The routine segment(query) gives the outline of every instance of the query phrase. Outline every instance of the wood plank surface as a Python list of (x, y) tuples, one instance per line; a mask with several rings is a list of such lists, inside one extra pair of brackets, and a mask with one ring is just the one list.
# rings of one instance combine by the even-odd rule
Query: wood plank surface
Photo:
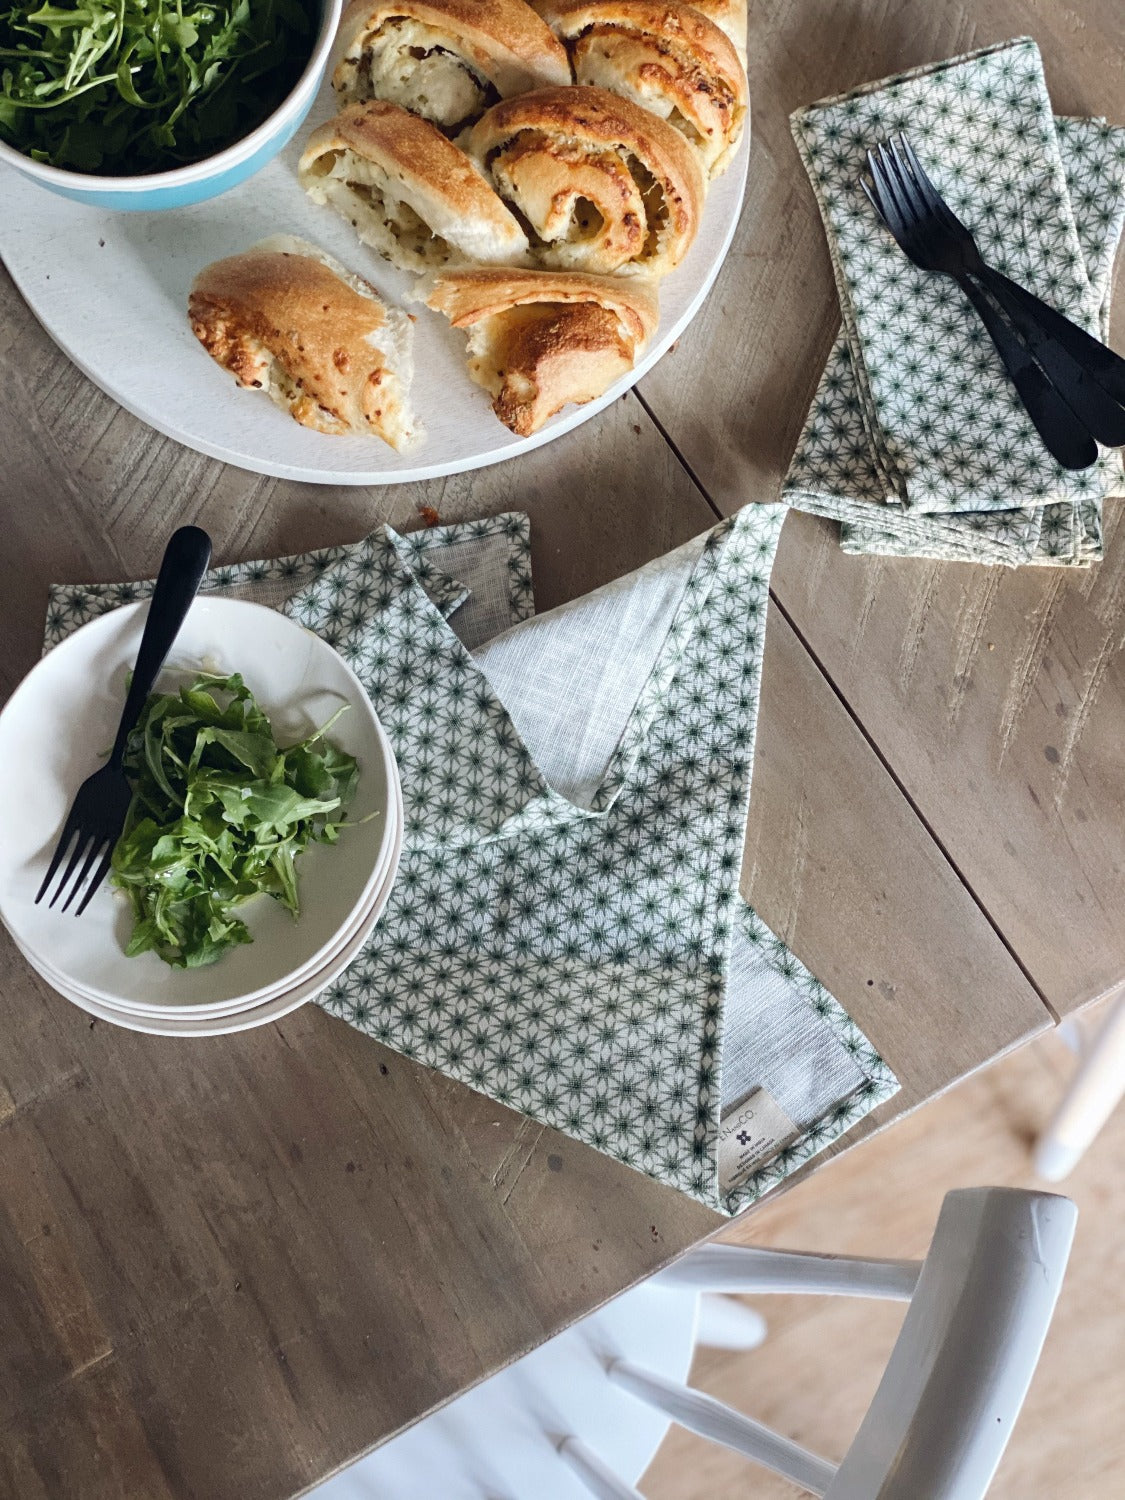
[[(37, 981), (5, 940), (0, 948), (0, 1328), (0, 1495), (239, 1498), (290, 1496), (698, 1241), (718, 1222), (695, 1203), (392, 1054), (312, 1006), (258, 1032), (182, 1044), (93, 1023)], [(170, 527), (191, 519), (209, 528), (222, 561), (354, 539), (384, 519), (412, 525), (423, 502), (450, 519), (519, 507), (531, 511), (539, 607), (573, 596), (664, 551), (715, 518), (635, 398), (626, 398), (579, 433), (518, 463), (417, 488), (373, 491), (298, 486), (225, 469), (147, 431), (86, 382), (52, 347), (6, 281), (0, 282), (0, 449), (6, 453), (0, 687), (6, 694), (39, 653), (46, 583), (59, 578), (129, 577), (153, 572)], [(898, 1071), (905, 1088), (858, 1137), (1049, 1024), (1038, 997), (782, 615), (769, 623), (747, 866), (750, 897), (839, 996)]]
[(813, 650), (879, 747), (900, 781), (1056, 1013), (1064, 1015), (1116, 987), (1125, 975), (1125, 764), (1122, 758), (1122, 725), (1125, 721), (1125, 537), (1119, 505), (1109, 510), (1107, 561), (1087, 575), (841, 558), (829, 527), (809, 517), (792, 517), (793, 542), (779, 558), (776, 579)]
[[(1125, 540), (1116, 503), (1107, 508), (1108, 560), (1089, 574), (844, 557), (831, 524), (796, 515), (788, 520), (772, 583), (777, 600), (1052, 1009), (1059, 1015), (1089, 1002), (1125, 979), (1125, 781), (1119, 747), (1125, 714), (1125, 619)], [(789, 132), (788, 114), (822, 95), (990, 42), (1029, 33), (1039, 42), (1055, 110), (1125, 122), (1125, 9), (1115, 0), (987, 0), (945, 5), (869, 4), (843, 0), (796, 7), (778, 0), (755, 7), (749, 65), (755, 131), (747, 205), (734, 247), (708, 304), (676, 348), (641, 384), (642, 397), (709, 495), (725, 512), (776, 495), (838, 324), (838, 307), (819, 214)], [(1125, 344), (1125, 313), (1118, 307), (1113, 326), (1116, 346)]]
[[(920, 1258), (926, 1253), (945, 1192), (974, 1184), (1043, 1189), (1031, 1170), (1030, 1142), (1045, 1126), (1075, 1064), (1060, 1037), (1051, 1034), (922, 1109), (910, 1120), (723, 1234), (730, 1241), (829, 1253)], [(1079, 1207), (1076, 1237), (1052, 1324), (1021, 1415), (989, 1492), (989, 1500), (1120, 1500), (1125, 1463), (1120, 1350), (1125, 1340), (1125, 1299), (1105, 1296), (1120, 1276), (1120, 1227), (1125, 1209), (1125, 1176), (1118, 1167), (1125, 1149), (1125, 1110), (1118, 1110), (1062, 1189)], [(752, 1300), (769, 1325), (765, 1344), (752, 1352), (697, 1351), (691, 1382), (827, 1456), (840, 1459), (851, 1441), (885, 1367), (905, 1312), (904, 1305), (840, 1298), (767, 1297)], [(804, 1492), (725, 1449), (673, 1427), (639, 1487), (649, 1500), (709, 1500), (742, 1495), (757, 1500), (797, 1500)]]

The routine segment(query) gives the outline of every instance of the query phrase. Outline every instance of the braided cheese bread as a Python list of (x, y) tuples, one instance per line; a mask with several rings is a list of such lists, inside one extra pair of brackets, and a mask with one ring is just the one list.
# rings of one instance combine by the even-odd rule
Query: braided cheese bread
[(403, 0), (395, 5), (372, 0), (352, 0), (341, 21), (342, 53), (333, 76), (333, 85), (346, 102), (359, 102), (375, 97), (397, 103), (452, 133), (477, 119), (489, 105), (500, 99), (546, 85), (570, 83), (571, 72), (565, 51), (542, 19), (522, 0)]
[(391, 103), (375, 100), (348, 106), (312, 134), (299, 165), (299, 180), (312, 201), (330, 206), (351, 222), (361, 239), (398, 267), (419, 272), (458, 263), (509, 264), (523, 262), (529, 245), (525, 233), (473, 163), (431, 123)]
[(540, 90), (498, 103), (483, 116), (468, 136), (467, 147), (500, 195), (530, 230), (532, 254), (544, 267), (602, 274), (621, 272), (663, 275), (679, 264), (696, 235), (703, 209), (705, 186), (699, 160), (682, 135), (668, 123), (632, 101), (600, 88), (576, 86)]
[(748, 108), (746, 76), (733, 42), (715, 23), (690, 5), (653, 0), (545, 0), (539, 6), (542, 14), (568, 49), (578, 83), (600, 86), (621, 94), (672, 123), (700, 154), (708, 176), (716, 176), (724, 169), (743, 132)]

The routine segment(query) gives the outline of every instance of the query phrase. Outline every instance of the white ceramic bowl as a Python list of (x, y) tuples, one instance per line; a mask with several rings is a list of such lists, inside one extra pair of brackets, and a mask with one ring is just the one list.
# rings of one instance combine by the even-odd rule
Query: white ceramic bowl
[(29, 964), (61, 995), (96, 1018), (134, 1031), (164, 1036), (218, 1036), (242, 1031), (277, 1020), (323, 993), (359, 955), (370, 938), (391, 894), (402, 846), (403, 829), (400, 804), (396, 836), (384, 878), (368, 910), (342, 935), (338, 946), (319, 968), (296, 985), (241, 1009), (219, 1013), (192, 1010), (145, 1014), (113, 1007), (91, 998), (56, 975), (47, 964), (24, 952)]
[(147, 605), (127, 605), (84, 626), (46, 656), (25, 679), (0, 715), (0, 916), (22, 948), (92, 998), (113, 1005), (176, 1010), (250, 1003), (278, 992), (318, 966), (379, 885), (395, 835), (395, 817), (387, 817), (398, 788), (393, 754), (362, 685), (334, 650), (318, 637), (276, 611), (241, 601), (202, 595), (191, 607), (162, 679), (174, 683), (200, 669), (240, 672), (271, 717), (282, 744), (297, 740), (322, 723), (344, 702), (350, 706), (333, 727), (332, 739), (361, 763), (357, 793), (338, 844), (310, 848), (298, 862), (301, 914), (298, 920), (268, 898), (248, 903), (243, 914), (255, 940), (202, 969), (173, 969), (150, 953), (127, 959), (124, 949), (132, 923), (128, 902), (104, 883), (81, 918), (32, 902), (75, 792), (112, 740), (127, 673), (135, 658)]
[(232, 144), (199, 162), (162, 172), (133, 176), (105, 176), (61, 169), (35, 161), (0, 140), (0, 160), (52, 191), (80, 202), (112, 210), (153, 210), (177, 208), (214, 197), (248, 178), (274, 157), (290, 140), (304, 120), (319, 89), (340, 20), (343, 0), (321, 0), (320, 23), (307, 64), (290, 93), (256, 129)]
[(388, 825), (392, 832), (385, 854), (380, 863), (376, 885), (363, 905), (353, 913), (327, 950), (286, 978), (279, 990), (247, 998), (175, 1007), (127, 1002), (117, 998), (110, 1002), (99, 996), (87, 994), (82, 987), (66, 980), (40, 955), (37, 960), (25, 954), (42, 975), (67, 997), (82, 1005), (88, 1001), (113, 1010), (116, 1016), (170, 1024), (176, 1030), (185, 1023), (200, 1024), (254, 1011), (282, 996), (300, 992), (305, 999), (317, 994), (340, 970), (333, 966), (338, 955), (345, 950), (354, 953), (356, 937), (369, 935), (388, 900), (396, 873), (403, 842), (403, 818), (401, 790), (396, 776), (388, 810)]

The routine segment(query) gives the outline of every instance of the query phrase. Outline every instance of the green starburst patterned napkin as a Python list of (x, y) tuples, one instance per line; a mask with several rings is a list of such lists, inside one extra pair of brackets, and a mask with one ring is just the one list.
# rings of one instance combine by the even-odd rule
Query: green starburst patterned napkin
[[(205, 586), (282, 607), (335, 646), (361, 677), (395, 749), (404, 788), (404, 848), (395, 888), (367, 946), (319, 1003), (368, 1035), (727, 1213), (736, 1212), (836, 1138), (898, 1088), (890, 1069), (832, 996), (739, 895), (770, 571), (785, 508), (756, 505), (630, 576), (545, 615), (533, 614), (527, 517), (509, 516), (400, 536), (385, 528), (352, 547), (212, 571)], [(152, 590), (146, 585), (54, 587), (48, 613), (48, 647), (94, 616)]]
[(1101, 497), (1121, 488), (1121, 463), (1111, 454), (1086, 474), (1067, 474), (1045, 453), (979, 323), (955, 286), (913, 268), (880, 225), (859, 186), (867, 146), (905, 128), (945, 196), (973, 229), (988, 258), (1104, 337), (1108, 326), (1110, 273), (1125, 214), (1125, 133), (1097, 121), (1053, 120), (1035, 43), (1023, 40), (874, 84), (794, 116), (793, 128), (824, 215), (844, 319), (786, 480), (785, 498), (797, 507), (841, 520), (844, 549), (1014, 564), (1030, 562), (1083, 565), (1101, 554)]

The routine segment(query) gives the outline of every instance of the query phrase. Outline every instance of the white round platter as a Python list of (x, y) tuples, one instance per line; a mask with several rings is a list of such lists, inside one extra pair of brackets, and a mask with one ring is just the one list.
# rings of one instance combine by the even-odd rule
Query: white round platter
[(81, 918), (33, 901), (76, 789), (112, 742), (128, 672), (136, 656), (147, 604), (126, 606), (91, 622), (54, 649), (28, 675), (0, 715), (0, 917), (23, 948), (48, 964), (54, 973), (110, 1005), (179, 1006), (252, 1003), (318, 968), (356, 914), (368, 906), (396, 831), (387, 815), (396, 782), (393, 754), (362, 685), (330, 645), (279, 612), (242, 601), (203, 595), (193, 603), (161, 680), (175, 684), (199, 670), (240, 671), (267, 711), (282, 744), (296, 741), (326, 721), (343, 702), (350, 706), (333, 727), (332, 740), (359, 759), (361, 770), (349, 828), (335, 846), (316, 845), (302, 856), (300, 867), (302, 911), (298, 922), (275, 901), (251, 902), (245, 917), (256, 941), (227, 953), (222, 962), (199, 969), (172, 969), (151, 953), (127, 959), (124, 948), (131, 928), (131, 910), (105, 882)]
[(339, 214), (311, 203), (297, 184), (295, 166), (311, 129), (333, 114), (334, 95), (326, 80), (306, 124), (283, 153), (247, 182), (212, 200), (173, 211), (115, 213), (72, 202), (40, 187), (10, 167), (0, 168), (0, 256), (43, 327), (81, 370), (132, 414), (192, 449), (255, 472), (311, 483), (371, 485), (412, 482), (470, 470), (519, 455), (561, 436), (596, 414), (639, 380), (682, 333), (707, 295), (729, 248), (740, 213), (750, 148), (749, 128), (725, 174), (711, 185), (699, 234), (681, 266), (660, 283), (661, 318), (656, 336), (636, 368), (595, 401), (562, 411), (531, 438), (519, 439), (496, 419), (486, 392), (471, 381), (465, 363), (465, 335), (422, 306), (415, 306), (413, 404), (428, 434), (414, 451), (400, 455), (376, 438), (332, 437), (304, 429), (259, 392), (243, 390), (203, 350), (190, 330), (186, 310), (190, 284), (201, 267), (276, 233), (293, 233), (323, 247), (374, 284), (388, 301), (399, 305), (416, 278), (392, 267), (360, 242)]
[(67, 984), (16, 941), (29, 963), (62, 996), (95, 1017), (124, 1028), (152, 1035), (201, 1037), (226, 1035), (260, 1026), (281, 1018), (321, 994), (362, 951), (382, 913), (392, 890), (401, 853), (403, 830), (400, 820), (384, 882), (358, 926), (321, 968), (298, 984), (268, 999), (231, 1013), (198, 1017), (194, 1014), (144, 1015), (119, 1009), (94, 999)]

